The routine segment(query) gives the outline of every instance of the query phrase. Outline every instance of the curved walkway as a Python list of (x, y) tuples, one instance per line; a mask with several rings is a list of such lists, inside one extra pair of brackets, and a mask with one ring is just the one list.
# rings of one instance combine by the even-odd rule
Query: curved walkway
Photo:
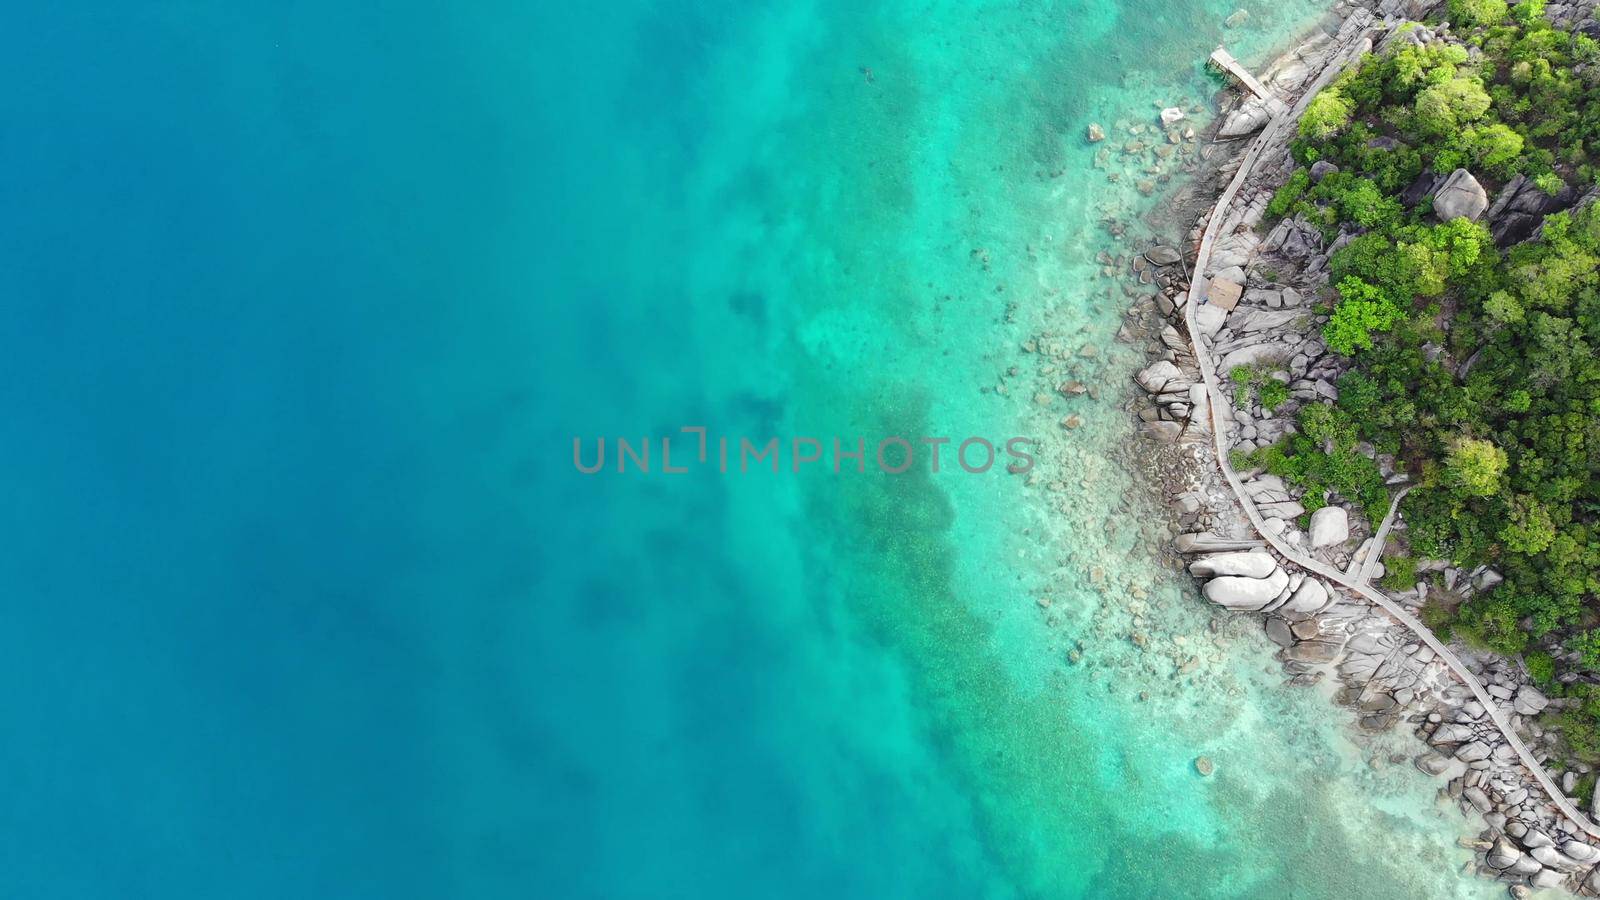
[(1388, 534), (1397, 516), (1399, 504), (1410, 490), (1411, 486), (1407, 486), (1395, 493), (1386, 516), (1380, 525), (1364, 558), (1356, 576), (1356, 582), (1363, 585), (1370, 584), (1373, 572), (1382, 555)]
[[(1468, 688), (1534, 778), (1543, 787), (1556, 809), (1589, 835), (1600, 838), (1600, 830), (1568, 800), (1513, 729), (1505, 713), (1472, 672), (1428, 628), (1403, 607), (1368, 586), (1364, 579), (1351, 577), (1329, 565), (1301, 554), (1267, 529), (1263, 517), (1231, 464), (1225, 436), (1217, 417), (1217, 410), (1229, 408), (1215, 372), (1215, 364), (1197, 326), (1196, 312), (1205, 295), (1205, 273), (1213, 243), (1229, 207), (1265, 148), (1273, 145), (1282, 129), (1298, 117), (1293, 113), (1274, 116), (1252, 144), (1214, 208), (1201, 240), (1185, 307), (1186, 324), (1208, 395), (1214, 448), (1220, 469), (1257, 533), (1286, 560), (1371, 602), (1421, 639)], [(1341, 66), (1331, 65), (1305, 95), (1309, 99)], [(1397, 505), (1392, 505), (1386, 524), (1392, 520)]]

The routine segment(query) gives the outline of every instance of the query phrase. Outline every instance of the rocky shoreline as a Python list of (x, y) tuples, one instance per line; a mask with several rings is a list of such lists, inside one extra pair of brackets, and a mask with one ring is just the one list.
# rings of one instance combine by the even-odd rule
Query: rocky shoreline
[[(1501, 723), (1419, 635), (1368, 600), (1304, 569), (1266, 546), (1221, 470), (1210, 430), (1215, 422), (1230, 449), (1245, 452), (1273, 443), (1294, 429), (1294, 414), (1302, 403), (1334, 397), (1344, 358), (1329, 353), (1320, 336), (1328, 257), (1342, 242), (1325, 246), (1321, 234), (1290, 220), (1263, 230), (1266, 201), (1294, 168), (1285, 136), (1260, 149), (1232, 201), (1217, 209), (1222, 220), (1204, 270), (1210, 301), (1193, 311), (1199, 334), (1190, 334), (1186, 307), (1197, 247), (1221, 186), (1233, 180), (1244, 154), (1201, 152), (1208, 168), (1152, 226), (1157, 234), (1187, 234), (1187, 240), (1152, 246), (1129, 263), (1133, 279), (1155, 289), (1130, 308), (1121, 339), (1143, 345), (1151, 358), (1135, 379), (1145, 395), (1131, 406), (1145, 439), (1138, 465), (1171, 511), (1177, 550), (1211, 602), (1231, 610), (1258, 613), (1291, 684), (1328, 688), (1370, 734), (1406, 727), (1427, 743), (1412, 758), (1418, 769), (1447, 781), (1443, 791), (1480, 831), (1463, 842), (1476, 851), (1478, 872), (1509, 883), (1512, 896), (1525, 896), (1531, 888), (1558, 888), (1600, 896), (1600, 839), (1558, 809), (1501, 729), (1505, 720), (1542, 765), (1554, 744), (1532, 719), (1551, 705), (1515, 663), (1451, 648), (1501, 708)], [(1276, 541), (1352, 577), (1381, 573), (1382, 534), (1362, 516), (1338, 505), (1322, 506), (1301, 526), (1306, 500), (1273, 475), (1240, 470), (1245, 489)], [(1272, 64), (1260, 78), (1285, 105), (1303, 104), (1321, 83), (1376, 42), (1438, 39), (1426, 28), (1399, 31), (1400, 22), (1424, 16), (1434, 4), (1385, 2), (1368, 6), (1339, 3), (1337, 34), (1317, 33)], [(1247, 391), (1230, 408), (1213, 410), (1192, 341), (1203, 341), (1220, 375), (1245, 366), (1283, 384), (1287, 399), (1270, 409)], [(1203, 137), (1219, 150), (1227, 141), (1257, 133), (1273, 119), (1269, 100), (1236, 101)], [(1483, 589), (1499, 579), (1492, 570), (1460, 571), (1434, 563), (1447, 587), (1461, 594)], [(1415, 614), (1429, 588), (1424, 584), (1404, 592), (1385, 592), (1389, 601)], [(1377, 459), (1393, 490), (1403, 490), (1406, 477), (1391, 460)], [(1564, 772), (1560, 787), (1570, 793), (1585, 770)]]

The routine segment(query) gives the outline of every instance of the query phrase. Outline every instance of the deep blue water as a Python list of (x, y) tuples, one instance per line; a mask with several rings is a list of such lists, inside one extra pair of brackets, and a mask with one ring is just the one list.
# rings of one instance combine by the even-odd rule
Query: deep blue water
[[(1210, 97), (1197, 66), (1233, 6), (1209, 1), (1181, 4), (762, 5), (336, 4), (14, 6), (0, 37), (0, 360), (0, 610), (1, 895), (23, 897), (1201, 896), (1244, 893), (1334, 895), (1389, 875), (1377, 853), (1344, 833), (1327, 797), (1219, 779), (1213, 800), (1187, 765), (1221, 707), (1194, 691), (1196, 734), (1177, 735), (1131, 697), (1063, 674), (1063, 645), (1036, 621), (1038, 583), (1059, 584), (1065, 607), (1099, 595), (1048, 565), (1022, 583), (1020, 483), (773, 476), (580, 477), (569, 464), (572, 437), (664, 435), (691, 424), (756, 435), (902, 428), (1002, 434), (1028, 426), (987, 391), (1023, 333), (1004, 330), (1003, 302), (1016, 295), (1107, 344), (1117, 307), (1028, 289), (1093, 263), (1094, 198), (1137, 203), (1130, 181), (1108, 188), (1079, 137), (1087, 118), (1149, 113), (1153, 93)], [(1330, 714), (1309, 703), (1265, 715), (1247, 750), (1299, 779), (1294, 753), (1331, 772)], [(1258, 26), (1232, 36), (1258, 52), (1308, 24), (1311, 5), (1256, 9)], [(1340, 852), (1337, 866), (1242, 848), (1290, 828)], [(1099, 527), (1066, 536), (1071, 562), (1127, 557), (1128, 578), (1151, 579), (1138, 551), (1101, 548)], [(1083, 441), (1122, 441), (1115, 366)], [(1128, 487), (1114, 476), (1083, 497), (1093, 511)], [(1424, 832), (1422, 853), (1450, 853), (1445, 829)], [(972, 264), (979, 242), (995, 249), (995, 272)], [(1062, 166), (1068, 189), (1032, 172)], [(1418, 874), (1453, 865), (1421, 855)]]

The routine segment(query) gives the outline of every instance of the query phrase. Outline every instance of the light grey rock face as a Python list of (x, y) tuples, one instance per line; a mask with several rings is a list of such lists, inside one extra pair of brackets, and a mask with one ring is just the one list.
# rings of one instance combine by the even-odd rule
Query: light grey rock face
[(1205, 584), (1204, 591), (1206, 597), (1212, 602), (1230, 609), (1255, 611), (1264, 608), (1278, 598), (1288, 585), (1289, 575), (1281, 569), (1277, 569), (1267, 578), (1253, 578), (1238, 576), (1224, 576), (1215, 578)]
[(1326, 160), (1319, 160), (1311, 166), (1309, 174), (1312, 182), (1315, 183), (1319, 182), (1326, 176), (1340, 171), (1338, 166)]
[(1189, 569), (1192, 575), (1199, 577), (1232, 576), (1243, 576), (1253, 578), (1267, 578), (1277, 567), (1277, 563), (1269, 553), (1257, 550), (1204, 555), (1190, 563)]
[(1467, 762), (1471, 762), (1489, 758), (1492, 751), (1488, 745), (1480, 741), (1473, 741), (1461, 746), (1456, 752), (1456, 757)]
[(1544, 866), (1561, 871), (1568, 872), (1575, 871), (1581, 867), (1579, 863), (1563, 854), (1553, 847), (1538, 847), (1530, 851), (1530, 855)]
[(1261, 546), (1261, 541), (1252, 539), (1225, 538), (1210, 532), (1193, 532), (1179, 535), (1174, 541), (1177, 551), (1184, 554), (1255, 549)]
[(1150, 262), (1158, 266), (1168, 266), (1178, 263), (1181, 259), (1181, 255), (1178, 250), (1169, 246), (1157, 246), (1146, 253), (1145, 258)]
[(1224, 267), (1220, 267), (1214, 271), (1214, 279), (1232, 282), (1239, 285), (1246, 284), (1247, 276), (1241, 265), (1235, 264)]
[(1271, 110), (1266, 102), (1258, 98), (1252, 97), (1231, 113), (1217, 134), (1222, 138), (1240, 137), (1251, 133), (1263, 127), (1271, 117)]
[(1197, 307), (1195, 311), (1195, 318), (1197, 326), (1203, 335), (1208, 338), (1214, 338), (1223, 325), (1228, 313), (1220, 307), (1208, 304)]
[(1285, 611), (1305, 613), (1315, 612), (1322, 609), (1326, 605), (1329, 598), (1328, 588), (1318, 579), (1308, 577), (1300, 584), (1284, 607)]
[(1290, 626), (1287, 620), (1275, 615), (1270, 615), (1265, 618), (1264, 629), (1269, 639), (1279, 646), (1287, 648), (1293, 645), (1295, 640)]
[(1303, 312), (1296, 310), (1282, 310), (1259, 309), (1236, 312), (1229, 326), (1236, 332), (1241, 333), (1278, 331), (1305, 317)]
[(1558, 872), (1547, 869), (1543, 869), (1529, 878), (1529, 884), (1534, 887), (1544, 889), (1559, 887), (1565, 880), (1566, 876)]
[(1188, 392), (1189, 404), (1192, 411), (1191, 418), (1203, 423), (1208, 421), (1210, 408), (1209, 396), (1203, 383), (1196, 383), (1191, 385)]
[(1319, 548), (1344, 543), (1349, 537), (1348, 515), (1342, 507), (1329, 505), (1313, 512), (1310, 519), (1309, 532), (1313, 547)]
[[(1437, 753), (1425, 753), (1416, 758), (1415, 763), (1418, 769), (1431, 776), (1438, 776), (1448, 769), (1451, 761), (1446, 757)], [(1496, 866), (1496, 868), (1503, 868), (1506, 866)], [(1509, 860), (1506, 865), (1510, 864)]]
[(1320, 640), (1306, 640), (1295, 644), (1287, 653), (1288, 658), (1301, 662), (1323, 664), (1332, 662), (1338, 657), (1340, 646), (1337, 642)]
[(1524, 685), (1516, 694), (1513, 705), (1515, 712), (1525, 716), (1531, 716), (1539, 714), (1549, 704), (1549, 700), (1539, 691), (1531, 686)]
[(1489, 204), (1485, 190), (1467, 170), (1459, 168), (1450, 174), (1434, 194), (1434, 213), (1442, 222), (1464, 217), (1476, 221), (1487, 209)]
[(1510, 874), (1528, 876), (1544, 871), (1537, 861), (1526, 855), (1522, 855), (1509, 867), (1505, 871)]
[(1486, 863), (1491, 867), (1498, 870), (1507, 869), (1517, 862), (1522, 855), (1520, 851), (1505, 838), (1500, 837), (1486, 855)]
[(1554, 842), (1547, 834), (1535, 829), (1531, 828), (1521, 838), (1521, 844), (1531, 850), (1543, 847), (1554, 847)]
[(1264, 362), (1276, 362), (1291, 356), (1284, 344), (1274, 341), (1266, 341), (1262, 343), (1240, 347), (1226, 354), (1220, 362), (1218, 367), (1221, 372), (1228, 372), (1237, 366), (1252, 365)]
[(1270, 516), (1288, 520), (1296, 518), (1305, 512), (1304, 508), (1299, 502), (1291, 500), (1263, 502), (1258, 503), (1258, 508), (1263, 516)]
[(1591, 863), (1600, 860), (1600, 850), (1589, 844), (1574, 840), (1568, 840), (1560, 847), (1565, 855), (1581, 863)]
[(1169, 382), (1176, 381), (1183, 381), (1186, 387), (1187, 381), (1183, 379), (1180, 370), (1170, 361), (1160, 360), (1141, 371), (1134, 377), (1138, 384), (1150, 393), (1160, 393)]
[(1468, 800), (1481, 813), (1486, 812), (1491, 808), (1491, 804), (1485, 792), (1480, 788), (1475, 786), (1471, 786), (1464, 789), (1462, 793), (1464, 798)]
[(1143, 432), (1152, 439), (1162, 443), (1174, 443), (1181, 437), (1183, 428), (1179, 423), (1171, 421), (1155, 421), (1143, 423)]

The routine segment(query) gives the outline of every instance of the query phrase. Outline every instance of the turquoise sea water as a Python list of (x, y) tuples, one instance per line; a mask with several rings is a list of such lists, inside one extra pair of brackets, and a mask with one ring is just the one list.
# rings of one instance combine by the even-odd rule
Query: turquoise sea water
[[(1094, 260), (1116, 246), (1101, 220), (1132, 223), (1171, 190), (1083, 141), (1085, 125), (1152, 122), (1159, 106), (1207, 106), (1217, 86), (1198, 64), (1222, 40), (1252, 66), (1317, 21), (1320, 4), (1245, 2), (1250, 18), (1228, 30), (1229, 2), (864, 4), (820, 0), (790, 4), (265, 4), (228, 9), (171, 3), (17, 8), (4, 35), (3, 325), (3, 646), (4, 894), (21, 897), (1227, 897), (1492, 896), (1453, 841), (1470, 828), (1399, 755), (1418, 749), (1404, 738), (1352, 739), (1345, 714), (1314, 693), (1286, 689), (1254, 621), (1212, 615), (1133, 522), (1139, 494), (1116, 455), (1132, 436), (1121, 404), (1137, 356), (1112, 340), (1127, 300)], [(1032, 436), (1041, 440), (1036, 478), (945, 473), (577, 474), (571, 439), (662, 437), (688, 424), (735, 436)], [(1071, 377), (1096, 387), (1073, 401), (1035, 388)], [(1058, 359), (1019, 348), (1040, 335), (1066, 349)]]

